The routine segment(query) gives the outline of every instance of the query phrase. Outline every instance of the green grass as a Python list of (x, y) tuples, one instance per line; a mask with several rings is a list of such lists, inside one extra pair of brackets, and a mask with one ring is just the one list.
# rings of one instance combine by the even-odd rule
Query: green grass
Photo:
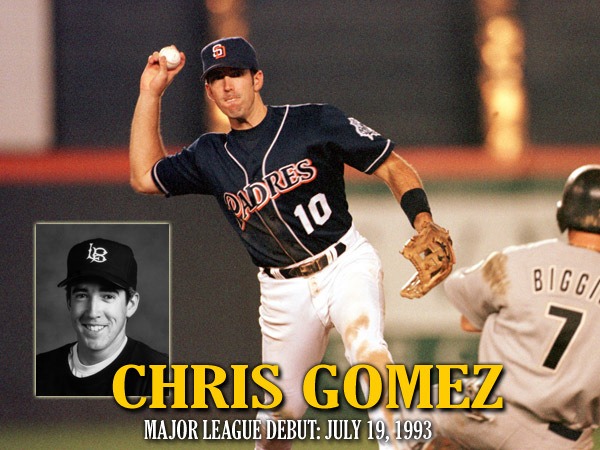
[[(150, 441), (143, 439), (143, 425), (137, 428), (107, 425), (79, 427), (72, 425), (60, 427), (35, 426), (35, 428), (23, 425), (3, 426), (0, 432), (0, 447), (8, 449), (58, 449), (67, 448), (75, 450), (103, 450), (107, 448), (116, 449), (163, 448), (167, 446), (171, 448), (192, 447), (196, 448), (238, 450), (253, 449), (253, 441), (202, 441), (190, 440), (186, 441), (168, 440), (160, 441), (156, 440)], [(341, 450), (349, 448), (364, 449), (377, 449), (375, 441), (369, 441), (363, 436), (363, 440), (350, 440), (341, 442), (308, 440), (304, 441), (297, 441), (294, 445), (294, 449), (314, 449)], [(600, 450), (600, 432), (596, 432), (594, 450)]]
[[(2, 426), (0, 433), (0, 447), (4, 449), (60, 449), (87, 450), (157, 448), (190, 448), (240, 450), (254, 449), (253, 441), (206, 441), (188, 440), (184, 441), (172, 440), (144, 440), (143, 421), (139, 427), (131, 427), (100, 425), (80, 427), (69, 425), (58, 427), (39, 426), (29, 427), (23, 425), (7, 426)], [(345, 441), (341, 442), (317, 440), (297, 441), (294, 445), (294, 449), (311, 449), (315, 448), (331, 450), (342, 450), (347, 448), (364, 449), (377, 449), (375, 442), (369, 442), (366, 438), (362, 440)]]
[[(143, 421), (139, 427), (131, 427), (100, 425), (81, 427), (70, 425), (58, 427), (41, 426), (29, 427), (22, 425), (2, 426), (0, 433), (0, 447), (8, 449), (63, 449), (63, 448), (88, 450), (154, 448), (174, 447), (178, 448), (185, 447), (236, 450), (253, 449), (253, 441), (199, 441), (193, 440), (183, 441), (155, 440), (151, 441), (143, 439)], [(343, 442), (316, 440), (298, 441), (294, 444), (294, 449), (314, 449), (341, 450), (349, 448), (364, 449), (377, 449), (376, 443), (365, 438), (363, 433), (363, 440), (348, 440)], [(600, 431), (595, 434), (595, 450), (600, 450)]]

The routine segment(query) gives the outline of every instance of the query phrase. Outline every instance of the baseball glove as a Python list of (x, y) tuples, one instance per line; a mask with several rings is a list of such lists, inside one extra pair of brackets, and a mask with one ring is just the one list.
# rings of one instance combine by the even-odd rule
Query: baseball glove
[(429, 221), (422, 230), (406, 243), (401, 253), (406, 258), (414, 265), (417, 271), (402, 288), (401, 295), (408, 299), (420, 298), (445, 279), (451, 273), (455, 258), (451, 239), (447, 230)]

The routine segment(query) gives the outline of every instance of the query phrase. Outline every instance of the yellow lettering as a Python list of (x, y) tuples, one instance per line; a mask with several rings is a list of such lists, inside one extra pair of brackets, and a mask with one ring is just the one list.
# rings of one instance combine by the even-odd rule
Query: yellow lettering
[(474, 374), (476, 375), (480, 373), (481, 369), (490, 369), (483, 381), (476, 396), (473, 401), (471, 407), (474, 408), (486, 408), (490, 409), (495, 408), (499, 409), (503, 407), (503, 398), (499, 396), (493, 404), (485, 404), (486, 401), (501, 373), (503, 369), (503, 366), (499, 364), (476, 364), (474, 367)]
[(166, 367), (165, 365), (150, 365), (152, 372), (152, 401), (149, 408), (166, 408), (164, 401), (165, 396), (164, 393), (165, 388), (172, 387), (174, 391), (174, 401), (170, 408), (188, 408), (185, 399), (186, 386), (185, 375), (188, 365), (172, 365), (171, 368), (173, 371), (173, 382), (168, 382), (164, 380), (164, 371)]
[(439, 374), (438, 391), (438, 401), (437, 408), (469, 408), (470, 402), (469, 398), (465, 397), (461, 403), (457, 404), (452, 404), (451, 399), (451, 392), (454, 388), (457, 392), (462, 392), (462, 386), (463, 384), (461, 379), (452, 382), (452, 370), (458, 370), (464, 374), (468, 374), (468, 367), (466, 364), (458, 365), (447, 365), (436, 365)]
[(141, 376), (145, 376), (145, 366), (129, 364), (118, 369), (113, 379), (113, 395), (117, 403), (121, 406), (128, 409), (134, 409), (139, 408), (145, 404), (146, 398), (140, 397), (137, 403), (133, 404), (128, 401), (125, 391), (125, 382), (126, 372), (130, 369), (136, 370)]
[(264, 389), (267, 395), (271, 395), (272, 399), (271, 403), (266, 405), (261, 403), (255, 394), (252, 400), (252, 407), (263, 409), (274, 408), (281, 404), (283, 397), (283, 393), (277, 386), (262, 375), (262, 369), (268, 369), (276, 378), (279, 374), (279, 367), (276, 365), (261, 365), (254, 368), (252, 372), (252, 379), (257, 386)]
[(333, 376), (335, 377), (337, 373), (337, 367), (333, 365), (320, 364), (311, 368), (306, 375), (303, 384), (303, 394), (305, 399), (310, 406), (320, 409), (329, 409), (339, 407), (338, 392), (335, 390), (324, 390), (323, 392), (326, 397), (326, 402), (324, 405), (319, 402), (316, 395), (316, 381), (319, 370), (323, 369), (329, 372)]
[[(208, 408), (208, 404), (206, 402), (206, 392), (210, 391), (216, 407), (220, 409), (227, 409), (229, 406), (226, 401), (221, 390), (217, 387), (224, 383), (227, 377), (226, 372), (223, 368), (213, 365), (191, 365), (194, 372), (194, 402), (191, 408)], [(208, 369), (214, 373), (214, 378), (212, 382), (207, 382), (207, 378), (206, 375)]]
[(430, 373), (433, 365), (414, 365), (411, 379), (409, 380), (405, 365), (387, 365), (389, 376), (389, 399), (387, 408), (399, 408), (397, 386), (399, 383), (400, 389), (400, 394), (406, 408), (411, 408), (417, 384), (417, 380), (419, 380), (419, 390), (420, 394), (419, 401), (417, 408), (432, 408), (431, 397), (431, 380)]
[[(380, 373), (372, 366), (364, 364), (360, 364), (351, 367), (347, 372), (344, 378), (344, 395), (350, 406), (359, 409), (366, 409), (375, 406), (380, 399), (383, 391), (383, 385)], [(358, 377), (361, 370), (366, 370), (368, 373), (368, 386), (369, 384), (368, 395), (365, 405), (361, 405), (358, 401), (357, 396), (357, 388), (359, 385)]]
[(247, 365), (232, 365), (233, 373), (233, 402), (230, 408), (248, 408), (246, 401), (246, 380), (245, 374), (248, 367)]

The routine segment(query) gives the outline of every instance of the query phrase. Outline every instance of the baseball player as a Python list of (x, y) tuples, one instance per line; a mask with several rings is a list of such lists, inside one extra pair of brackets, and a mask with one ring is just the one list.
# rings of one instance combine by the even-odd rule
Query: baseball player
[[(127, 364), (149, 365), (154, 364), (168, 365), (168, 355), (157, 351), (143, 343), (126, 336), (126, 323), (135, 313), (139, 304), (140, 297), (137, 291), (137, 264), (132, 249), (128, 246), (108, 239), (96, 238), (79, 243), (72, 247), (67, 258), (67, 277), (57, 285), (66, 289), (67, 306), (78, 341), (38, 355), (36, 359), (36, 395), (45, 396), (113, 396), (113, 378), (118, 369)], [(126, 377), (125, 392), (133, 396), (151, 394), (151, 377), (142, 377), (132, 372)]]
[[(374, 249), (353, 225), (345, 195), (343, 173), (345, 164), (384, 180), (400, 203), (414, 228), (429, 240), (439, 242), (446, 253), (437, 269), (446, 276), (454, 261), (448, 233), (433, 223), (426, 195), (416, 171), (393, 151), (394, 143), (328, 104), (268, 106), (263, 103), (260, 93), (264, 81), (253, 46), (242, 38), (231, 36), (208, 44), (201, 53), (206, 94), (230, 120), (231, 132), (204, 134), (177, 155), (167, 156), (160, 135), (160, 104), (163, 93), (185, 64), (185, 55), (181, 52), (181, 64), (173, 70), (167, 70), (165, 59), (155, 52), (149, 57), (141, 78), (140, 91), (132, 123), (130, 148), (131, 184), (137, 192), (163, 195), (202, 194), (213, 195), (259, 269), (262, 357), (264, 362), (278, 365), (280, 373), (276, 383), (284, 393), (284, 407), (259, 417), (295, 419), (302, 417), (307, 408), (302, 391), (302, 381), (308, 369), (321, 362), (330, 331), (334, 326), (341, 334), (349, 363), (369, 363), (385, 372), (385, 364), (392, 362), (383, 335), (384, 306), (381, 262)], [(408, 289), (420, 296), (442, 279), (420, 281), (417, 277)], [(257, 443), (257, 448), (291, 448), (291, 441), (265, 441)], [(370, 412), (375, 418), (390, 420), (389, 416), (379, 410)]]
[(504, 409), (497, 412), (442, 413), (431, 416), (434, 431), (460, 444), (457, 448), (478, 449), (592, 449), (592, 430), (600, 425), (600, 357), (597, 350), (600, 331), (600, 165), (587, 165), (577, 169), (567, 178), (562, 197), (557, 206), (557, 219), (561, 232), (567, 231), (567, 243), (556, 239), (509, 247), (493, 254), (474, 266), (457, 271), (446, 280), (445, 287), (448, 298), (461, 311), (463, 330), (482, 332), (479, 348), (479, 361), (503, 364), (503, 377), (495, 392), (504, 399)]

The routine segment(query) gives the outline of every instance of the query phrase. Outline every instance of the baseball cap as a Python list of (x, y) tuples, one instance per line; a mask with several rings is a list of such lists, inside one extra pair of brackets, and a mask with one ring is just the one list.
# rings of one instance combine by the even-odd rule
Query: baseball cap
[(205, 46), (201, 52), (201, 56), (203, 67), (202, 79), (204, 80), (209, 71), (222, 67), (229, 67), (239, 69), (247, 69), (258, 70), (258, 63), (255, 50), (251, 44), (242, 37), (227, 37), (215, 41)]
[(67, 277), (59, 283), (58, 287), (64, 286), (82, 277), (97, 277), (105, 279), (125, 289), (131, 288), (136, 289), (137, 281), (137, 264), (132, 250), (129, 246), (110, 240), (102, 238), (97, 238), (84, 241), (73, 246), (69, 252), (67, 260)]

